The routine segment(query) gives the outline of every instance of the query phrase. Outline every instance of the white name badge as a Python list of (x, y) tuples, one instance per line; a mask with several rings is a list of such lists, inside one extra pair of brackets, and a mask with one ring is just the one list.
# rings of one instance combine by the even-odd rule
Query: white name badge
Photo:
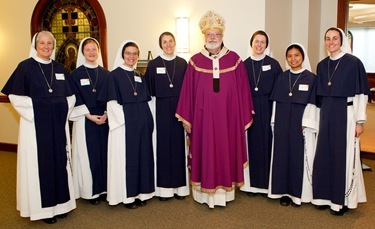
[(141, 77), (137, 76), (134, 76), (134, 78), (135, 82), (142, 83), (142, 81)]
[(166, 72), (166, 68), (164, 67), (157, 67), (157, 74), (165, 74)]
[(309, 87), (309, 85), (305, 84), (300, 84), (299, 87), (299, 91), (308, 91)]
[(55, 73), (56, 80), (65, 80), (64, 74), (62, 73)]
[(80, 79), (80, 82), (81, 86), (91, 85), (90, 84), (90, 83), (89, 79), (85, 78), (87, 79)]
[(271, 69), (271, 65), (263, 65), (262, 68), (263, 71), (269, 71)]

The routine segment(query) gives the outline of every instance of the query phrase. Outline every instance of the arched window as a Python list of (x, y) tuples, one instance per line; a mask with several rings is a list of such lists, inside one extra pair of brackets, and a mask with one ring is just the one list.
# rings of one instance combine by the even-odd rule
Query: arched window
[(33, 12), (31, 23), (31, 33), (32, 37), (36, 32), (43, 30), (47, 30), (53, 33), (56, 39), (56, 55), (55, 60), (63, 64), (68, 72), (75, 69), (76, 58), (79, 44), (84, 37), (93, 37), (99, 41), (103, 60), (104, 67), (107, 68), (106, 30), (106, 21), (102, 8), (97, 0), (39, 0)]

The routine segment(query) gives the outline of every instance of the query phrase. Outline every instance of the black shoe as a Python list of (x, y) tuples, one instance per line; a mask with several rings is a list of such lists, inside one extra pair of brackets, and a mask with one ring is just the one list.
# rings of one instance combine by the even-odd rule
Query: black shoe
[(101, 202), (108, 202), (107, 199), (107, 194), (102, 194), (102, 196), (101, 194), (99, 198)]
[(333, 214), (331, 215), (340, 216), (344, 215), (345, 211), (344, 213), (343, 209), (339, 210), (340, 211), (335, 211), (331, 209), (330, 208), (330, 213)]
[(138, 207), (142, 207), (147, 205), (147, 202), (146, 201), (142, 201), (139, 199), (137, 199), (136, 198), (135, 203)]
[(178, 200), (184, 200), (185, 198), (185, 196), (180, 196), (176, 194), (174, 194), (174, 198)]
[(290, 198), (286, 196), (282, 196), (284, 197), (281, 197), (280, 201), (280, 205), (285, 206), (289, 206), (291, 202)]
[(138, 208), (137, 204), (134, 202), (133, 203), (125, 204), (124, 204), (126, 208), (130, 209), (134, 209)]
[(167, 201), (172, 198), (166, 197), (159, 197), (159, 200), (162, 201)]
[(100, 204), (101, 200), (100, 202), (100, 197), (93, 199), (91, 199), (89, 200), (90, 204), (95, 205), (96, 205)]
[(68, 214), (67, 213), (63, 213), (65, 214), (56, 215), (57, 218), (62, 218), (60, 219), (65, 218), (66, 218)]
[(319, 210), (325, 210), (331, 207), (328, 205), (315, 205), (315, 208)]
[(257, 193), (249, 192), (247, 192), (247, 196), (253, 197), (257, 196)]
[(332, 215), (339, 216), (345, 215), (343, 214), (347, 212), (348, 212), (349, 208), (347, 206), (343, 206), (343, 208), (338, 211), (335, 211), (331, 209), (330, 211)]
[(47, 218), (43, 219), (43, 222), (49, 224), (53, 224), (57, 222), (57, 220), (55, 216), (51, 218)]
[(291, 205), (294, 207), (299, 207), (302, 206), (295, 203), (292, 201), (291, 200)]

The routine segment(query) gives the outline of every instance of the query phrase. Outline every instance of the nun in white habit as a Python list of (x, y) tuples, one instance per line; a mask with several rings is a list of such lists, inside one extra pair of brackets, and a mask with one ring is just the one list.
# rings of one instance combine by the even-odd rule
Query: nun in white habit
[(297, 43), (294, 43), (288, 46), (286, 53), (286, 66), (287, 70), (281, 75), (278, 78), (271, 96), (273, 103), (273, 110), (271, 119), (271, 123), (273, 131), (273, 138), (268, 197), (274, 199), (280, 199), (281, 206), (287, 206), (291, 204), (294, 206), (299, 206), (303, 203), (311, 202), (312, 198), (312, 172), (316, 141), (316, 134), (318, 130), (318, 110), (316, 106), (316, 76), (312, 73), (307, 53), (302, 45)]
[(103, 68), (103, 63), (99, 44), (97, 40), (88, 36), (80, 42), (77, 60), (77, 68), (71, 73), (71, 77), (77, 90), (77, 100), (70, 118), (73, 122), (72, 148), (73, 160), (72, 158), (74, 183), (75, 191), (75, 198), (82, 198), (87, 200), (94, 205), (106, 200), (107, 180), (107, 155), (108, 129), (106, 109), (106, 103), (97, 101), (97, 97), (104, 86), (110, 72)]
[(272, 132), (270, 122), (272, 111), (272, 102), (269, 98), (278, 75), (282, 73), (282, 69), (278, 61), (270, 56), (269, 36), (266, 32), (259, 30), (254, 32), (250, 39), (250, 43), (248, 53), (249, 57), (244, 62), (248, 76), (254, 107), (253, 123), (246, 132), (247, 148), (247, 153), (249, 164), (244, 170), (244, 184), (239, 190), (244, 191), (250, 196), (254, 196), (260, 193), (265, 196), (268, 192), (269, 177), (272, 142)]
[(114, 67), (109, 76), (107, 87), (107, 94), (105, 100), (107, 100), (107, 111), (109, 123), (108, 160), (108, 188), (107, 199), (110, 205), (115, 205), (122, 202), (127, 208), (132, 209), (146, 205), (146, 201), (154, 196), (155, 189), (154, 180), (154, 166), (152, 136), (154, 127), (152, 114), (149, 105), (151, 98), (143, 75), (139, 72), (135, 70), (139, 55), (139, 47), (135, 41), (125, 41), (120, 46), (116, 57)]
[(4, 87), (2, 92), (8, 96), (13, 106), (20, 115), (20, 121), (18, 141), (17, 160), (17, 208), (20, 212), (21, 217), (30, 217), (31, 221), (43, 219), (45, 223), (51, 224), (57, 221), (56, 216), (60, 218), (66, 217), (67, 213), (76, 208), (70, 159), (71, 158), (69, 129), (67, 120), (75, 104), (75, 100), (69, 76), (62, 65), (54, 61), (55, 40), (51, 32), (42, 31), (34, 35), (31, 46), (30, 57), (19, 64)]
[(357, 208), (358, 203), (362, 203), (367, 201), (360, 158), (360, 136), (364, 130), (364, 124), (366, 121), (366, 106), (370, 92), (366, 72), (363, 63), (356, 57), (350, 54), (350, 46), (344, 32), (338, 28), (332, 27), (327, 30), (324, 37), (325, 45), (329, 55), (318, 63), (317, 70), (318, 81), (317, 88), (317, 93), (320, 103), (320, 114), (319, 133), (317, 143), (316, 154), (314, 162), (313, 187), (314, 198), (311, 202), (319, 209), (324, 209), (329, 208), (333, 215), (340, 216), (349, 210)]

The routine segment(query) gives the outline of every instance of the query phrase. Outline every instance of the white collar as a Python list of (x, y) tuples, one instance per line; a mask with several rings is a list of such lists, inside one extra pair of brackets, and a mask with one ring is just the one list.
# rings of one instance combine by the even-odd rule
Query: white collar
[(171, 57), (166, 56), (164, 53), (160, 55), (161, 58), (168, 61), (173, 60), (177, 57), (176, 56), (175, 54)]
[(52, 62), (52, 60), (51, 59), (47, 60), (44, 60), (40, 58), (37, 56), (33, 56), (32, 58), (38, 62), (42, 63), (43, 64), (48, 64)]
[(258, 61), (264, 59), (266, 55), (263, 53), (260, 57), (256, 57), (252, 55), (250, 56), (252, 60)]
[(290, 72), (294, 74), (298, 74), (306, 70), (305, 68), (301, 68), (300, 70), (294, 71), (291, 69), (290, 68)]
[(97, 68), (99, 65), (98, 64), (94, 65), (88, 64), (86, 61), (83, 65), (88, 68)]
[(134, 71), (134, 68), (125, 66), (126, 65), (120, 65), (119, 67), (127, 71)]
[(347, 53), (344, 52), (340, 52), (339, 54), (334, 57), (331, 57), (330, 55), (330, 59), (333, 60), (338, 60), (339, 59)]

